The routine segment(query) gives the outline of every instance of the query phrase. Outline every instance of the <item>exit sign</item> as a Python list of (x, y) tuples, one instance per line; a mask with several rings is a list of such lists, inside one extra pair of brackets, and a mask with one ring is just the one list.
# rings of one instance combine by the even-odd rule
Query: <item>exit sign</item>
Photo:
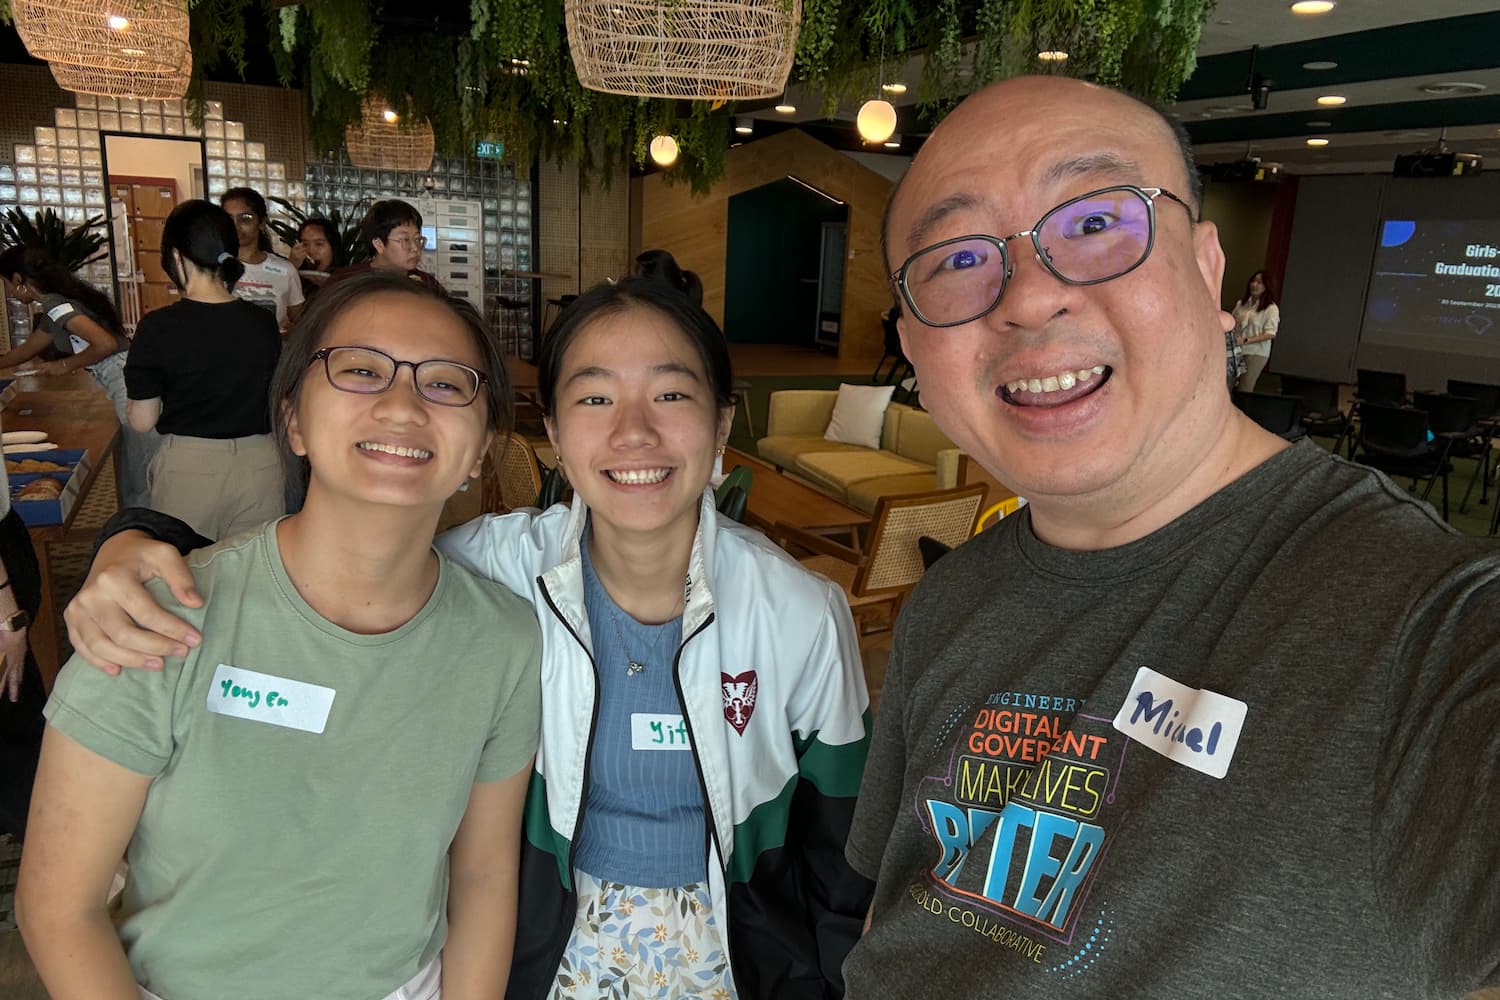
[(487, 159), (502, 159), (504, 155), (504, 142), (483, 140), (476, 142), (475, 151), (477, 157)]

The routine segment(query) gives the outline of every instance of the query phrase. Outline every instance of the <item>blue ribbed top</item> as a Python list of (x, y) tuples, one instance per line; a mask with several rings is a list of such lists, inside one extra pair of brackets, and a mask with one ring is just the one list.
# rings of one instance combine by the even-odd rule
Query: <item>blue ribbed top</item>
[[(590, 563), (587, 536), (583, 544), (584, 596), (598, 674), (599, 710), (591, 757), (585, 811), (578, 837), (575, 866), (599, 879), (639, 887), (676, 887), (704, 881), (706, 874), (706, 830), (702, 795), (673, 679), (673, 662), (681, 640), (681, 617), (660, 625), (643, 625), (619, 608), (604, 589)], [(644, 664), (645, 670), (632, 674), (627, 672), (631, 660)]]

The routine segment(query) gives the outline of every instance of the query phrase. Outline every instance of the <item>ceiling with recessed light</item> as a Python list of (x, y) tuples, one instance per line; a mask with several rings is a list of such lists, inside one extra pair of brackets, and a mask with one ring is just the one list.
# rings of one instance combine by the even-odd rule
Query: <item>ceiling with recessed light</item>
[[(1326, 15), (1294, 15), (1290, 0), (1220, 0), (1203, 29), (1198, 66), (1172, 109), (1189, 133), (1202, 164), (1258, 157), (1293, 173), (1386, 171), (1396, 155), (1436, 144), (1443, 129), (1452, 150), (1485, 154), (1491, 169), (1500, 169), (1500, 4), (1462, 0), (1342, 0)], [(833, 119), (822, 118), (819, 97), (794, 86), (786, 95), (796, 114), (755, 111), (758, 133), (796, 122), (835, 146), (858, 148), (853, 126), (855, 108), (840, 108)], [(885, 77), (910, 83), (907, 93), (883, 95), (897, 107), (903, 154), (912, 155), (926, 132), (915, 113), (923, 58), (919, 54), (887, 71)], [(1257, 46), (1253, 71), (1271, 82), (1265, 109), (1255, 110), (1250, 96), (1251, 49)], [(1328, 138), (1325, 146), (1309, 147), (1308, 138)], [(1319, 98), (1343, 98), (1342, 103), (1319, 103)]]
[[(1221, 0), (1204, 28), (1197, 70), (1180, 92), (1174, 110), (1193, 139), (1201, 164), (1237, 160), (1250, 156), (1283, 164), (1283, 170), (1296, 173), (1386, 171), (1396, 155), (1435, 145), (1444, 129), (1450, 149), (1485, 154), (1493, 170), (1500, 166), (1500, 5), (1462, 0), (1425, 0), (1421, 4), (1399, 0), (1343, 1), (1328, 14), (1302, 17), (1289, 12), (1287, 4), (1257, 0)], [(1251, 45), (1259, 45), (1253, 71), (1273, 82), (1265, 109), (1256, 111), (1245, 88), (1251, 73)], [(1310, 147), (1308, 138), (1327, 138), (1327, 146)], [(1343, 103), (1319, 104), (1319, 98), (1343, 97)]]

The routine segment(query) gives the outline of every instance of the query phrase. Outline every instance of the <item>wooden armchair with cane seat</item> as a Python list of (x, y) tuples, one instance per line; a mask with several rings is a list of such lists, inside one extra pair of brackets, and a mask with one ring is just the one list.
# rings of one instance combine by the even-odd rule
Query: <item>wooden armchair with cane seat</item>
[(771, 537), (784, 547), (795, 545), (812, 554), (800, 559), (803, 565), (831, 579), (844, 589), (862, 638), (892, 629), (901, 604), (921, 577), (925, 567), (918, 539), (930, 538), (951, 548), (959, 545), (973, 534), (988, 487), (983, 483), (942, 490), (884, 497), (878, 501), (863, 549), (856, 550), (791, 525), (778, 522)]
[(543, 485), (541, 468), (528, 441), (520, 435), (513, 432), (495, 438), (485, 459), (482, 477), (482, 508), (484, 512), (495, 513), (536, 505)]

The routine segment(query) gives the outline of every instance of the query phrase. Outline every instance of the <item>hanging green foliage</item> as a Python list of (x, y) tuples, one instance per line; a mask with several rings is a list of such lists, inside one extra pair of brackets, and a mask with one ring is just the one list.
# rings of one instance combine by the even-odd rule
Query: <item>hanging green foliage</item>
[[(609, 181), (622, 160), (644, 164), (652, 137), (671, 133), (679, 144), (679, 162), (668, 175), (704, 191), (722, 174), (734, 106), (628, 97), (587, 91), (578, 81), (568, 46), (563, 0), (469, 0), (467, 24), (422, 21), (420, 10), (377, 0), (310, 0), (279, 7), (270, 0), (189, 0), (195, 69), (189, 97), (201, 102), (204, 69), (232, 65), (243, 75), (249, 62), (269, 57), (283, 83), (303, 88), (308, 101), (311, 142), (320, 153), (340, 147), (346, 126), (358, 122), (365, 93), (380, 93), (398, 112), (431, 121), (439, 151), (457, 154), (481, 137), (501, 139), (513, 166), (525, 172), (536, 155), (576, 160), (582, 177)], [(929, 124), (975, 87), (1018, 73), (1059, 72), (1129, 89), (1151, 100), (1168, 101), (1192, 72), (1201, 27), (1214, 0), (808, 0), (804, 0), (792, 79), (820, 91), (826, 113), (875, 96), (896, 65), (919, 53), (926, 55), (918, 97)], [(265, 21), (270, 53), (248, 51), (247, 28), (254, 18)], [(1068, 52), (1065, 63), (1038, 63), (1036, 53), (1044, 48)], [(10, 0), (0, 0), (0, 18), (8, 20)], [(657, 0), (668, 9), (680, 0)]]

